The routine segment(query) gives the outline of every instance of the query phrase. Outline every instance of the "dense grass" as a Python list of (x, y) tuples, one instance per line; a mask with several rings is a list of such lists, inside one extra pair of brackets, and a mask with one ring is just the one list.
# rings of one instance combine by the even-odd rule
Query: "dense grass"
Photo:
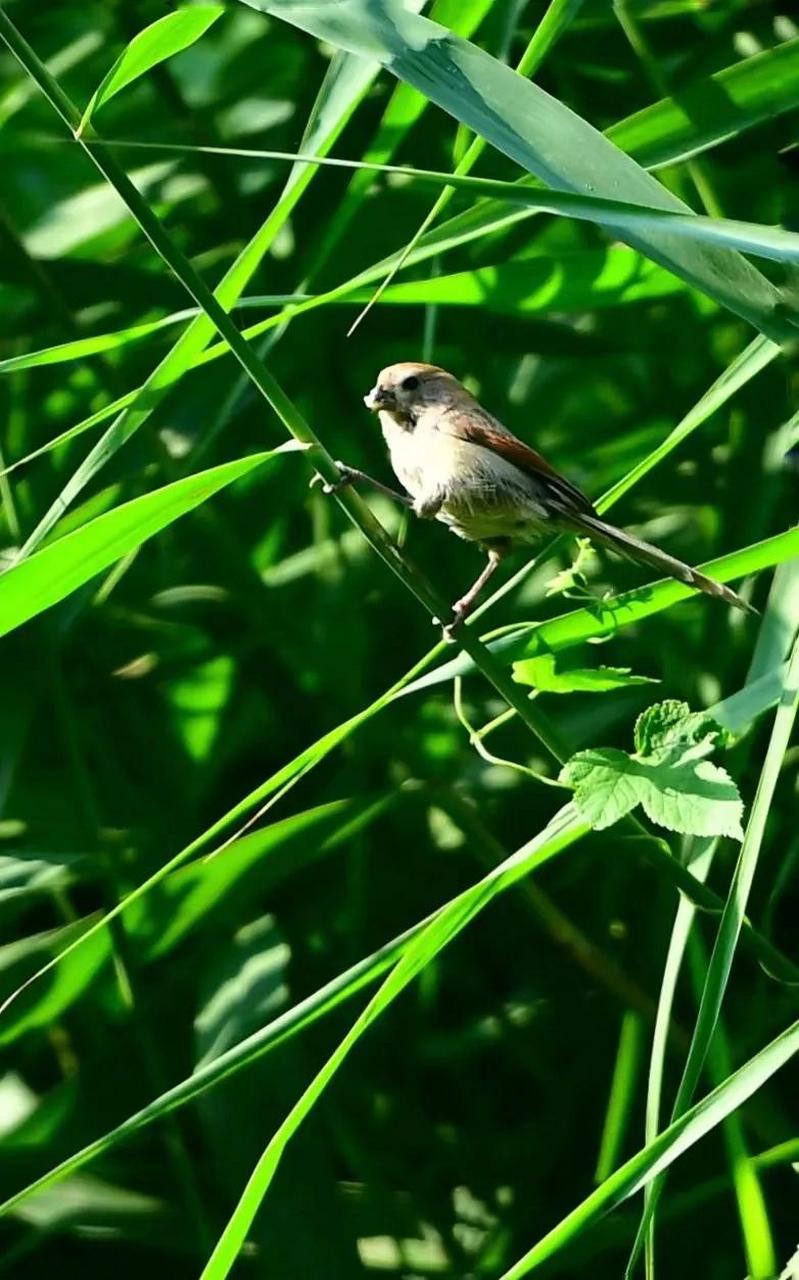
[[(253, 0), (228, 6), (7, 3), (0, 11), (0, 144), (7, 181), (0, 196), (0, 679), (2, 687), (0, 1198), (4, 1272), (48, 1276), (508, 1277), (532, 1274), (777, 1279), (796, 1248), (797, 856), (795, 719), (799, 682), (795, 397), (799, 28), (781, 7), (757, 1), (634, 0), (534, 3)], [(334, 478), (336, 457), (388, 479), (381, 439), (361, 400), (383, 364), (419, 356), (446, 366), (623, 524), (736, 586), (760, 613), (746, 616), (562, 538), (517, 561), (453, 649), (431, 625), (477, 572), (476, 550), (364, 493), (325, 497), (311, 477)], [(624, 817), (615, 792), (598, 807), (557, 782), (564, 761), (585, 750), (655, 788)], [(726, 819), (701, 790), (710, 777), (726, 790)]]

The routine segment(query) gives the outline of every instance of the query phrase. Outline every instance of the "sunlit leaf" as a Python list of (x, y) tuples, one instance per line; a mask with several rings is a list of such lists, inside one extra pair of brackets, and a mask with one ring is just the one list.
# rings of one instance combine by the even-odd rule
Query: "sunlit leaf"
[(94, 93), (84, 113), (78, 132), (82, 133), (97, 110), (125, 87), (143, 75), (153, 67), (187, 48), (202, 36), (224, 11), (224, 5), (197, 4), (180, 8), (157, 20), (134, 37), (112, 67)]
[(198, 473), (117, 507), (93, 520), (0, 575), (0, 635), (6, 634), (65, 597), (133, 549), (229, 484), (286, 451), (298, 447), (293, 443), (267, 453), (257, 454)]

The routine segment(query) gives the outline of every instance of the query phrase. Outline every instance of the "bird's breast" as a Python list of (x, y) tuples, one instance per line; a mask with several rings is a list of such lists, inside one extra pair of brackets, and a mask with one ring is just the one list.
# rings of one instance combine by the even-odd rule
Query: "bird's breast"
[(532, 477), (495, 451), (445, 431), (422, 419), (414, 427), (403, 427), (386, 414), (381, 414), (381, 424), (395, 474), (413, 498), (424, 499), (444, 495), (437, 518), (462, 537), (476, 542), (504, 536), (525, 542), (539, 535), (547, 519), (547, 511), (542, 499), (542, 489)]

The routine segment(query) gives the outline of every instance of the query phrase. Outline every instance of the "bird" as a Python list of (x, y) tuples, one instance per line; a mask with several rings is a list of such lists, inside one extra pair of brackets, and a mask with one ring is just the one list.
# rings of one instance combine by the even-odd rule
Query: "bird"
[(335, 492), (351, 484), (366, 483), (407, 506), (420, 518), (438, 520), (462, 539), (479, 544), (487, 553), (487, 563), (473, 584), (452, 606), (452, 618), (444, 630), (449, 640), (470, 613), (484, 588), (508, 552), (549, 534), (565, 532), (585, 536), (623, 556), (645, 564), (686, 585), (747, 612), (757, 612), (734, 591), (633, 534), (604, 521), (586, 495), (533, 448), (517, 437), (477, 401), (452, 373), (429, 363), (406, 361), (384, 367), (363, 403), (378, 416), (392, 467), (404, 489), (402, 493), (358, 470), (338, 461), (339, 481), (322, 486), (326, 492)]

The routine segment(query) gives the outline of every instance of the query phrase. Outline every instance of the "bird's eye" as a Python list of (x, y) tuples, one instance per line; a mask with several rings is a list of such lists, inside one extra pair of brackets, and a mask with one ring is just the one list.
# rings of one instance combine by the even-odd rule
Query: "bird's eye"
[(408, 391), (412, 391), (418, 388), (420, 381), (418, 377), (411, 375), (403, 380), (402, 384), (402, 388)]

